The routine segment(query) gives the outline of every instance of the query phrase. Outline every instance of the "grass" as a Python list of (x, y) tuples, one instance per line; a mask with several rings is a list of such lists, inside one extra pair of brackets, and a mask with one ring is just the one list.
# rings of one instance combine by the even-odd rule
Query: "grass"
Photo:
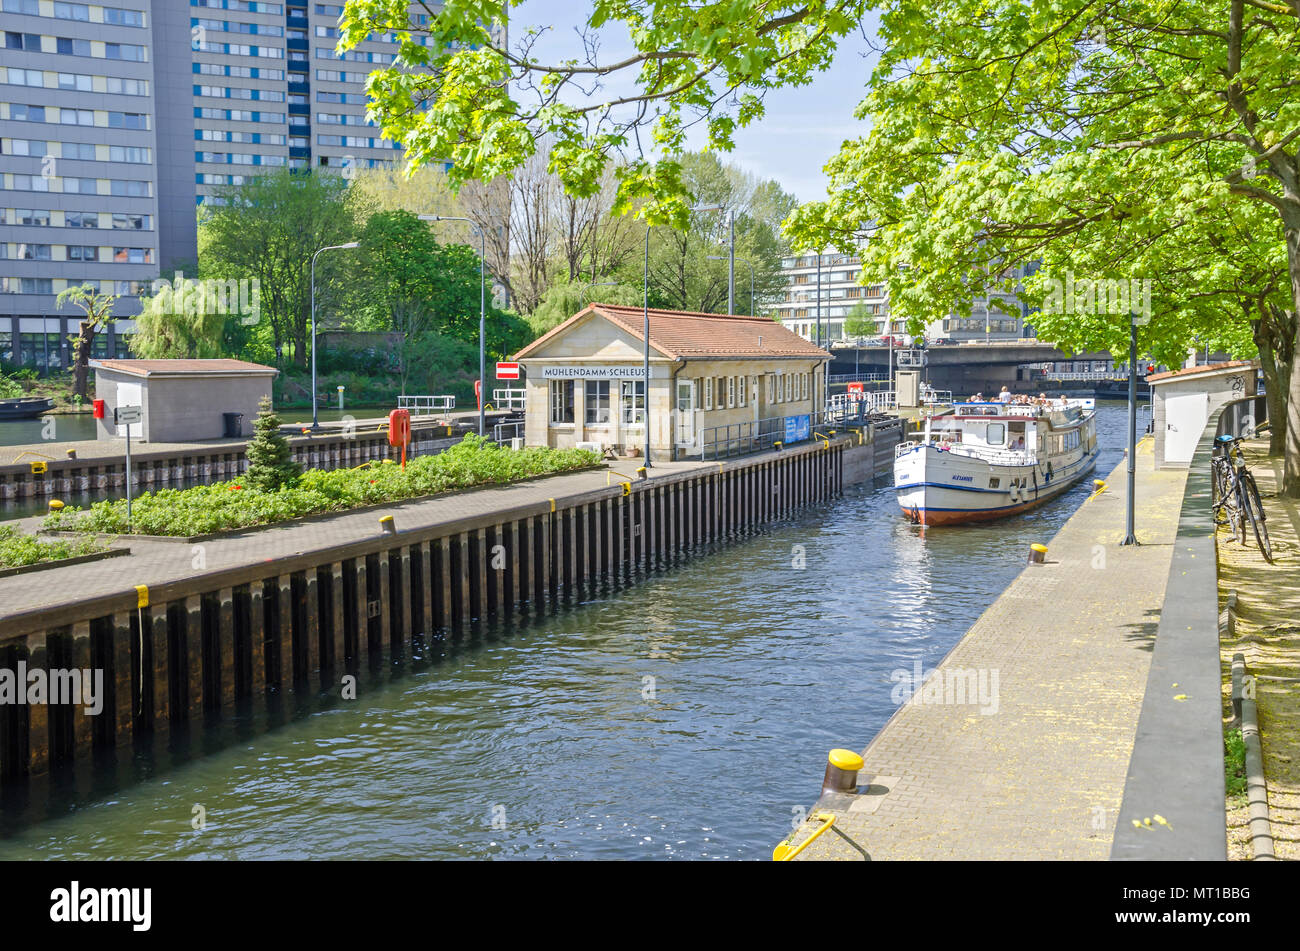
[[(131, 530), (138, 535), (189, 536), (266, 525), (306, 516), (343, 511), (376, 503), (393, 502), (483, 485), (511, 483), (536, 476), (579, 470), (599, 463), (597, 453), (573, 449), (532, 448), (521, 450), (504, 449), (473, 434), (443, 453), (412, 459), (404, 470), (396, 464), (373, 464), (357, 469), (307, 471), (294, 484), (275, 491), (260, 491), (241, 479), (184, 489), (167, 489), (141, 495), (133, 501)], [(127, 535), (125, 500), (95, 502), (89, 509), (67, 508), (46, 516), (44, 529)]]
[(41, 564), (100, 552), (108, 547), (106, 543), (96, 538), (59, 539), (46, 541), (33, 536), (20, 534), (13, 526), (0, 526), (0, 570)]
[(1245, 745), (1240, 728), (1226, 731), (1224, 738), (1225, 758), (1225, 774), (1226, 794), (1229, 805), (1244, 805), (1247, 795), (1247, 785), (1245, 765)]

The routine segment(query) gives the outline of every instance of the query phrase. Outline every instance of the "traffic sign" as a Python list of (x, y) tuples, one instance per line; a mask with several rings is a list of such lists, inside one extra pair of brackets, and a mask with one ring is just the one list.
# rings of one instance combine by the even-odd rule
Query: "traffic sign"
[(520, 364), (516, 362), (498, 362), (496, 365), (496, 378), (500, 380), (518, 380), (521, 376), (521, 371)]

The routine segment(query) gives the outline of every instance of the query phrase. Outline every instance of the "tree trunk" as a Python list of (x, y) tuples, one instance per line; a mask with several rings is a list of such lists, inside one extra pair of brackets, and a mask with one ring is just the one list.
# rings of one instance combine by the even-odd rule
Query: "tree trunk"
[(80, 322), (74, 367), (74, 394), (80, 397), (82, 404), (88, 402), (88, 363), (95, 334), (95, 327), (93, 322), (88, 320)]
[[(1269, 454), (1273, 456), (1282, 456), (1285, 450), (1287, 391), (1290, 374), (1289, 348), (1279, 347), (1279, 328), (1275, 322), (1279, 316), (1265, 303), (1260, 303), (1260, 318), (1251, 321), (1253, 335), (1258, 351), (1265, 384), (1270, 439)], [(1280, 314), (1281, 319), (1289, 319), (1289, 314)]]
[(1284, 233), (1287, 246), (1289, 275), (1291, 287), (1293, 308), (1290, 315), (1293, 341), (1287, 386), (1286, 425), (1284, 452), (1283, 477), (1280, 495), (1290, 498), (1300, 498), (1300, 221), (1284, 221)]

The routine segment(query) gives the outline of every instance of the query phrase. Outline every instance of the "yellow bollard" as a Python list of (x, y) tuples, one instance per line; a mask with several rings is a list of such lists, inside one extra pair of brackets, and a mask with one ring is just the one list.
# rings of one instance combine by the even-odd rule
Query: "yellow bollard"
[(65, 504), (61, 500), (55, 499), (51, 499), (48, 504), (49, 509), (52, 511), (58, 511), (64, 508)]
[(395, 535), (396, 531), (394, 519), (392, 515), (384, 515), (379, 520), (382, 532), (389, 534)]
[(837, 748), (830, 751), (821, 793), (834, 792), (857, 792), (857, 774), (863, 768), (864, 762), (861, 756), (847, 749)]
[(1043, 564), (1048, 550), (1047, 546), (1036, 543), (1030, 546), (1030, 551), (1028, 559), (1028, 564)]

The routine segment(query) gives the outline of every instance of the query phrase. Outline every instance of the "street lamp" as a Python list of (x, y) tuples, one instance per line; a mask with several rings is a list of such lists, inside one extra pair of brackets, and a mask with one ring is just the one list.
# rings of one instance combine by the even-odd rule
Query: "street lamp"
[[(756, 315), (755, 306), (755, 272), (751, 261), (743, 260), (742, 263), (746, 264), (750, 270), (751, 280), (751, 289), (750, 306), (751, 316)], [(732, 273), (731, 278), (734, 285), (734, 256), (730, 257), (726, 256), (708, 256), (708, 260), (731, 260)], [(729, 313), (731, 310), (731, 305), (729, 301)]]
[[(651, 444), (650, 427), (650, 330), (648, 312), (648, 281), (649, 247), (651, 225), (647, 223), (645, 232), (643, 286), (643, 361), (644, 383), (644, 416), (643, 420), (644, 438), (644, 465), (648, 479), (648, 470), (652, 465), (650, 455)], [(635, 404), (635, 398), (633, 394), (633, 407)]]
[(586, 301), (586, 291), (597, 286), (618, 286), (619, 282), (613, 281), (607, 282), (595, 282), (582, 284), (580, 297), (581, 305), (585, 307)]
[(313, 416), (311, 431), (317, 433), (322, 431), (318, 419), (317, 384), (316, 308), (315, 291), (315, 270), (316, 258), (322, 251), (340, 249), (357, 249), (360, 243), (355, 241), (334, 246), (326, 246), (318, 249), (311, 257), (311, 272), (310, 285), (311, 307), (311, 372), (312, 380), (311, 393)]
[[(729, 210), (719, 203), (714, 205), (698, 206), (688, 209), (692, 212), (714, 211), (728, 211), (729, 245), (728, 314), (734, 315), (734, 296), (735, 285), (734, 272), (735, 258), (734, 225), (735, 216), (734, 209)], [(710, 259), (721, 259), (720, 257)]]
[(484, 286), (485, 238), (485, 230), (470, 218), (434, 215), (418, 215), (418, 220), (431, 222), (444, 221), (459, 221), (469, 223), (472, 228), (471, 234), (476, 230), (480, 238), (480, 311), (479, 334), (479, 385), (478, 400), (479, 420), (478, 433), (481, 438), (485, 435), (486, 376), (485, 345), (485, 290)]

